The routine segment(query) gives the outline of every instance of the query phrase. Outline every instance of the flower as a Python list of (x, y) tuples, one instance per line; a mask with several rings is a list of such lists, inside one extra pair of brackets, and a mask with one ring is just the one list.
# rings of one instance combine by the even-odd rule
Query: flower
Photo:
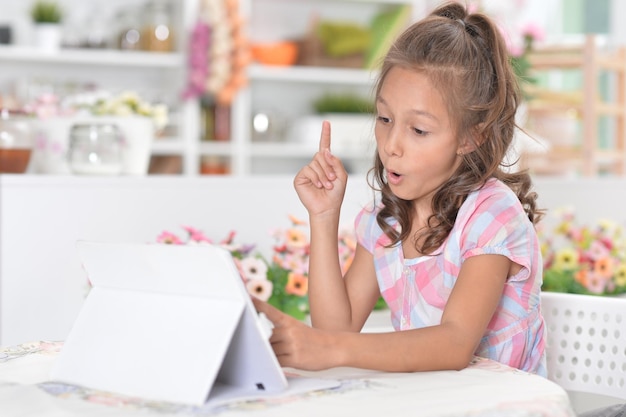
[(165, 127), (168, 122), (168, 107), (164, 104), (152, 104), (144, 100), (134, 91), (124, 91), (117, 95), (112, 95), (104, 94), (93, 102), (88, 108), (91, 113), (95, 115), (103, 115), (126, 116), (136, 115), (151, 118), (157, 131)]
[(263, 301), (268, 301), (272, 294), (273, 287), (273, 283), (265, 278), (261, 279), (250, 279), (245, 283), (247, 291), (252, 295)]
[(524, 90), (524, 83), (534, 83), (537, 81), (529, 75), (531, 66), (528, 56), (532, 51), (535, 42), (544, 41), (545, 35), (543, 28), (532, 22), (523, 26), (519, 32), (520, 41), (516, 42), (512, 41), (510, 37), (504, 34), (505, 41), (506, 41), (512, 67), (521, 84), (522, 90)]
[(262, 259), (254, 257), (247, 257), (242, 259), (239, 264), (241, 273), (243, 278), (248, 281), (259, 280), (267, 280), (267, 272), (268, 268), (266, 263)]
[(179, 237), (172, 233), (167, 231), (163, 231), (160, 235), (157, 236), (157, 241), (158, 243), (171, 244), (184, 244), (184, 243)]
[(609, 220), (600, 220), (593, 226), (577, 225), (574, 210), (562, 208), (554, 211), (557, 222), (551, 231), (546, 232), (543, 227), (538, 227), (538, 235), (540, 240), (544, 262), (544, 280), (542, 289), (546, 291), (602, 295), (626, 294), (626, 236), (622, 227)]
[[(270, 235), (274, 240), (271, 257), (269, 261), (259, 254), (252, 252), (256, 245), (244, 245), (235, 243), (236, 232), (232, 231), (217, 244), (230, 252), (248, 293), (272, 305), (282, 311), (298, 319), (304, 319), (309, 312), (308, 295), (308, 273), (310, 249), (310, 240), (303, 229), (308, 223), (289, 215), (290, 228), (273, 230)], [(181, 237), (167, 230), (157, 236), (157, 242), (167, 244), (199, 244), (212, 242), (201, 230), (188, 226), (183, 226), (187, 236)], [(347, 271), (353, 259), (356, 248), (356, 240), (352, 231), (343, 228), (338, 235), (338, 251), (340, 266), (343, 274)], [(381, 297), (374, 309), (383, 309), (386, 305)]]
[(307, 296), (308, 288), (308, 279), (305, 275), (297, 273), (291, 272), (288, 275), (287, 283), (285, 287), (285, 293), (301, 297)]
[(156, 131), (163, 129), (169, 122), (168, 109), (167, 105), (161, 103), (153, 104), (143, 99), (134, 91), (124, 91), (116, 96), (105, 90), (97, 90), (79, 93), (67, 96), (62, 99), (54, 94), (46, 93), (39, 96), (32, 102), (25, 105), (23, 109), (28, 114), (44, 119), (56, 116), (69, 116), (84, 113), (96, 116), (108, 115), (125, 117), (135, 115), (151, 118)]

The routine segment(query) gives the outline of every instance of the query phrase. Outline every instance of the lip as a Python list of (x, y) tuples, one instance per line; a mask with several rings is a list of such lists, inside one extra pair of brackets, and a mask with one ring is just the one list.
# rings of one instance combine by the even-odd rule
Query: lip
[(393, 185), (397, 185), (401, 183), (404, 176), (395, 174), (394, 171), (387, 171), (387, 180), (389, 184)]

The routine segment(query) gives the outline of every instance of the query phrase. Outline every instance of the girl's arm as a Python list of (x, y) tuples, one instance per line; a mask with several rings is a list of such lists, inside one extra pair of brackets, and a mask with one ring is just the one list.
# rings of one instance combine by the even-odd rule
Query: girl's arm
[(264, 303), (256, 302), (257, 308), (265, 313), (275, 326), (270, 340), (281, 365), (310, 370), (316, 370), (339, 366), (347, 366), (388, 371), (406, 372), (465, 368), (469, 363), (500, 301), (507, 276), (520, 266), (501, 255), (477, 255), (465, 261), (456, 284), (447, 304), (440, 324), (425, 328), (388, 333), (363, 334), (354, 332), (313, 329)]
[[(372, 264), (371, 268), (358, 281), (366, 284), (361, 287), (353, 284), (347, 287), (348, 280), (343, 279), (338, 256), (338, 232), (341, 206), (345, 191), (348, 176), (340, 160), (330, 153), (331, 134), (329, 122), (323, 122), (319, 150), (308, 165), (301, 169), (294, 179), (294, 185), (300, 199), (308, 212), (311, 232), (311, 240), (309, 264), (309, 285), (308, 289), (311, 317), (313, 326), (325, 329), (359, 331), (377, 299), (378, 294), (371, 256), (361, 249), (357, 249), (357, 254), (353, 263), (352, 270), (358, 265), (361, 272), (365, 270), (364, 265)], [(364, 297), (362, 293), (365, 289), (369, 297)], [(363, 298), (367, 299), (365, 305), (361, 302)], [(359, 303), (354, 303), (355, 296)]]
[[(323, 252), (325, 248), (320, 244), (317, 248), (320, 252), (314, 252), (314, 243), (323, 243), (322, 238), (317, 242), (312, 233), (309, 273), (309, 300), (312, 326), (320, 329), (359, 332), (372, 311), (374, 306), (380, 295), (375, 273), (372, 255), (360, 245), (357, 245), (355, 255), (351, 265), (344, 278), (341, 278), (337, 253), (337, 233), (335, 232), (327, 243), (326, 247), (333, 247), (333, 253), (325, 256)], [(331, 266), (338, 275), (331, 275)], [(328, 256), (335, 256), (329, 262)]]

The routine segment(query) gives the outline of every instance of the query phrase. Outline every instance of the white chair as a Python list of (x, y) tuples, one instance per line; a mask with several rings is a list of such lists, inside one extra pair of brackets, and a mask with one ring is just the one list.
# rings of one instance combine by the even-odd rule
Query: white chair
[(542, 312), (546, 323), (547, 341), (546, 351), (547, 359), (548, 378), (561, 386), (568, 392), (595, 394), (614, 398), (626, 402), (626, 298), (544, 292), (541, 296)]

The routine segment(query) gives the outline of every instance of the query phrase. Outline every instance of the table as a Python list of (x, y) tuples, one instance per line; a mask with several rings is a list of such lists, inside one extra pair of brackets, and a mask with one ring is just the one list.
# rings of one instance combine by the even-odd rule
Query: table
[(337, 388), (265, 398), (260, 400), (240, 401), (215, 408), (197, 407), (141, 400), (54, 382), (48, 379), (49, 370), (62, 346), (62, 342), (42, 341), (0, 348), (0, 416), (5, 417), (149, 417), (188, 416), (193, 417), (216, 416), (322, 416), (326, 417), (353, 415), (362, 417), (375, 416), (409, 415), (454, 417), (459, 416), (520, 417), (524, 416), (575, 417), (565, 390), (547, 379), (517, 370), (487, 359), (475, 358), (469, 367), (461, 371), (448, 371), (409, 373), (388, 373), (350, 368), (337, 368), (320, 372), (306, 372), (290, 369), (284, 371), (303, 376), (338, 379), (341, 383)]

